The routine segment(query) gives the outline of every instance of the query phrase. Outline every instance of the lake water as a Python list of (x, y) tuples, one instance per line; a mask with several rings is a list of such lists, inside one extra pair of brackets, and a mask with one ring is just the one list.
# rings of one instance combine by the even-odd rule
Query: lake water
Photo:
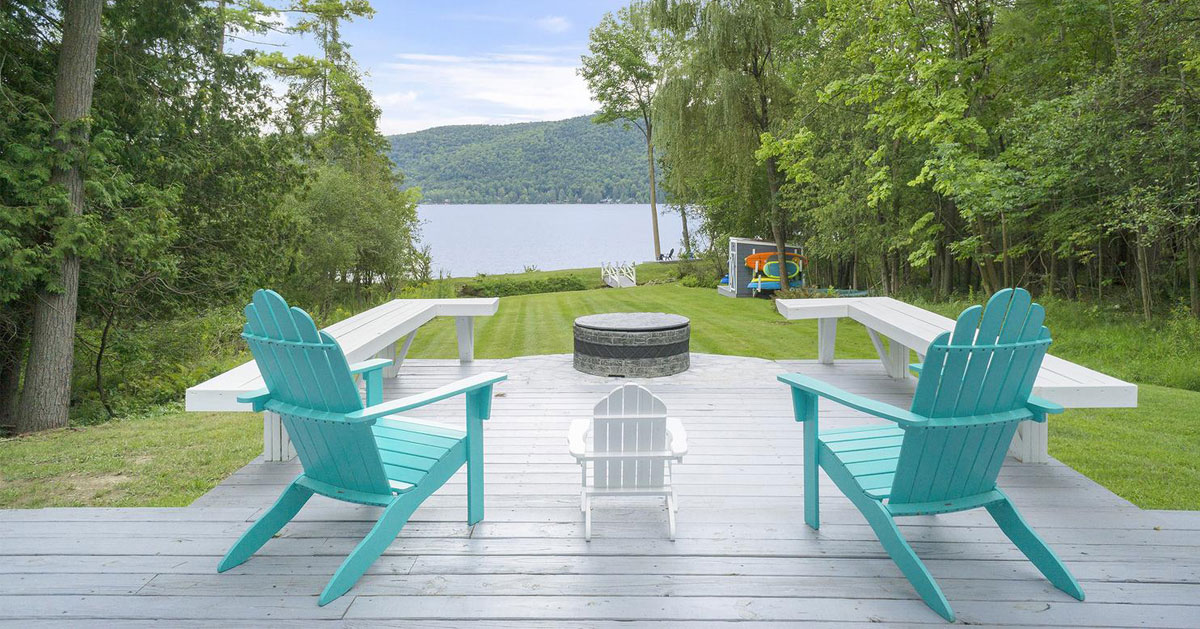
[[(430, 246), (435, 277), (439, 271), (454, 277), (472, 276), (481, 272), (490, 274), (520, 272), (527, 266), (536, 266), (540, 271), (598, 266), (603, 262), (631, 261), (636, 262), (653, 260), (654, 254), (649, 204), (534, 204), (444, 205), (430, 204), (417, 207), (422, 224), (422, 244)], [(681, 248), (681, 219), (676, 213), (663, 214), (661, 204), (659, 222), (661, 247), (664, 253), (674, 248), (677, 255)]]

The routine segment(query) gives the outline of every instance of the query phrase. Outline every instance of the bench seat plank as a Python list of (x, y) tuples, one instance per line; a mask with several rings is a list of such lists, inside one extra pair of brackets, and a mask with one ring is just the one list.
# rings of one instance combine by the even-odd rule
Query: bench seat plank
[[(890, 340), (921, 353), (939, 335), (954, 329), (954, 321), (938, 314), (889, 297), (863, 297), (855, 298), (784, 299), (775, 301), (778, 311), (788, 320), (850, 318)], [(1137, 389), (1135, 385), (1051, 355), (1046, 355), (1035, 382), (1034, 394), (1072, 408), (1133, 407), (1137, 406)]]
[[(371, 358), (435, 318), (441, 316), (466, 317), (491, 316), (497, 311), (499, 300), (495, 298), (469, 298), (465, 299), (396, 299), (333, 324), (323, 330), (336, 340), (351, 363)], [(250, 361), (187, 389), (184, 408), (189, 411), (252, 411), (251, 404), (237, 402), (237, 396), (264, 387), (257, 365)]]

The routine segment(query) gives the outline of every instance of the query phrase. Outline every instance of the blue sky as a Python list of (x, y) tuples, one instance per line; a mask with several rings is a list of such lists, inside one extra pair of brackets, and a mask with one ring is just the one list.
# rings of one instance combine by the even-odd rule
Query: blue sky
[[(380, 129), (384, 134), (402, 133), (448, 124), (497, 124), (538, 120), (555, 120), (590, 113), (597, 109), (576, 69), (586, 49), (589, 29), (605, 14), (627, 4), (627, 0), (534, 1), (508, 2), (476, 0), (455, 1), (375, 0), (376, 16), (370, 20), (358, 20), (342, 27), (342, 36), (351, 46), (351, 53), (367, 74), (366, 81), (381, 109)], [(315, 43), (295, 36), (273, 36), (268, 39), (287, 54), (315, 52)]]

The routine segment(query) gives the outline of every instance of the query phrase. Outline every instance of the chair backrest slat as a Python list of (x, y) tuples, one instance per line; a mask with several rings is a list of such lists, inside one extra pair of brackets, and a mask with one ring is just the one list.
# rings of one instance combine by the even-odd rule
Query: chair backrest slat
[(951, 500), (991, 490), (1016, 429), (1017, 421), (980, 422), (978, 416), (1020, 409), (1027, 402), (1050, 341), (1050, 333), (1044, 326), (1044, 309), (1023, 289), (1005, 289), (992, 296), (985, 307), (974, 306), (961, 313), (952, 332), (944, 333), (930, 344), (911, 407), (912, 412), (938, 420), (932, 425), (906, 428), (889, 499), (891, 503), (912, 503)]
[(337, 487), (369, 493), (387, 494), (391, 492), (371, 426), (373, 422), (347, 422), (336, 415), (363, 409), (363, 403), (344, 354), (334, 338), (317, 329), (310, 316), (301, 309), (289, 307), (282, 297), (270, 290), (259, 290), (245, 310), (246, 322), (243, 333), (273, 400), (301, 409), (280, 415), (304, 468), (306, 476)]
[[(592, 450), (597, 453), (635, 455), (640, 452), (662, 452), (667, 448), (666, 425), (666, 408), (662, 401), (645, 388), (635, 384), (627, 384), (615, 389), (595, 406), (592, 435)], [(599, 489), (642, 488), (661, 488), (665, 480), (665, 462), (661, 459), (649, 459), (634, 456), (617, 459), (599, 459), (594, 462), (593, 475), (594, 486)]]

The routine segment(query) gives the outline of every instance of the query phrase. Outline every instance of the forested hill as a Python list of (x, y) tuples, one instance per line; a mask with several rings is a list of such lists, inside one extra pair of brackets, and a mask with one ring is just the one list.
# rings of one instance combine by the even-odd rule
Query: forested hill
[(438, 127), (408, 134), (390, 136), (391, 158), (406, 177), (405, 185), (421, 187), (425, 203), (595, 203), (608, 199), (627, 202), (649, 202), (644, 139), (640, 131), (632, 127), (626, 129), (620, 124), (594, 124), (589, 115), (559, 121), (522, 123), (505, 125), (466, 125)]

